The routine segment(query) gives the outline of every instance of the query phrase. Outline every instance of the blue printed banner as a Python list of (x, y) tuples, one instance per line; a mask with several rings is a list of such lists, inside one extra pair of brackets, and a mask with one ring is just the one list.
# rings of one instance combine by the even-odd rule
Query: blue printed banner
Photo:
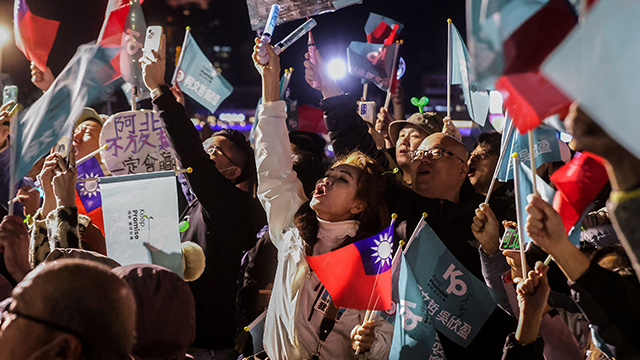
[(432, 318), (438, 331), (461, 346), (467, 347), (478, 333), (496, 306), (489, 289), (484, 282), (478, 279), (454, 257), (427, 223), (422, 220), (420, 229), (414, 239), (406, 250), (405, 255), (408, 264), (414, 275), (421, 292), (423, 303), (426, 307), (426, 313)]
[[(551, 162), (561, 161), (562, 159), (558, 142), (557, 131), (551, 127), (546, 125), (541, 125), (533, 131), (535, 160), (536, 166)], [(507, 181), (514, 178), (512, 161), (508, 161), (512, 153), (517, 152), (522, 162), (528, 167), (530, 167), (530, 156), (528, 134), (521, 135), (515, 128), (510, 139), (503, 139), (503, 146), (508, 146), (504, 159), (500, 165), (500, 168), (497, 179), (501, 181)], [(506, 134), (509, 127), (514, 125), (511, 120), (507, 115), (503, 134)]]
[(176, 68), (174, 77), (183, 92), (188, 95), (207, 109), (213, 114), (219, 106), (233, 91), (233, 86), (219, 74), (217, 70), (211, 63), (199, 47), (191, 35), (189, 31), (187, 31), (181, 55), (181, 60)]
[[(174, 171), (164, 171), (151, 173), (105, 177), (101, 178), (102, 204), (107, 245), (107, 254), (122, 265), (146, 263), (157, 263), (172, 270), (182, 276), (182, 258), (180, 238), (178, 228), (177, 188)], [(162, 263), (158, 263), (157, 259), (162, 259)], [(165, 256), (153, 256), (161, 254)]]
[(430, 354), (429, 359), (437, 360), (446, 359), (443, 349), (434, 326), (433, 318), (427, 312), (427, 304), (423, 300), (422, 294), (411, 269), (408, 265), (403, 254), (399, 252), (398, 259), (394, 260), (393, 287), (392, 295), (393, 306), (389, 311), (380, 313), (386, 320), (395, 325), (389, 360), (393, 360), (427, 358), (425, 354)]
[(348, 72), (352, 75), (374, 84), (383, 91), (388, 91), (391, 87), (394, 74), (392, 74), (395, 68), (395, 64), (399, 47), (398, 42), (390, 45), (374, 44), (352, 41), (347, 49)]

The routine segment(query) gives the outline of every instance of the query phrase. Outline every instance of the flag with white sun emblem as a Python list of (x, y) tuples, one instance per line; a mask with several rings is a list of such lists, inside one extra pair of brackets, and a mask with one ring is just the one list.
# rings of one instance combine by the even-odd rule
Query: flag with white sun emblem
[[(87, 181), (77, 181), (76, 188), (77, 193), (76, 202), (79, 212), (90, 217), (93, 223), (104, 233), (104, 224), (102, 212), (102, 200), (100, 192), (100, 186), (98, 180), (91, 180)], [(105, 176), (98, 159), (94, 157), (82, 163), (77, 165), (78, 175), (78, 180), (87, 179), (93, 179)]]
[(392, 288), (391, 269), (393, 241), (393, 220), (390, 225), (380, 233), (372, 237), (361, 240), (336, 250), (321, 255), (305, 257), (307, 261), (329, 293), (336, 307), (364, 310), (389, 310), (392, 305), (391, 292)]

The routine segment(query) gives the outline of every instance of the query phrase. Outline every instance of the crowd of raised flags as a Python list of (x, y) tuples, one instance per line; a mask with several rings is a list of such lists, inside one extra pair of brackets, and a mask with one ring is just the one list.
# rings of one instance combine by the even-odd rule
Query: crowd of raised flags
[[(564, 0), (472, 1), (468, 1), (468, 49), (454, 24), (450, 24), (448, 86), (460, 84), (470, 119), (484, 127), (489, 113), (489, 90), (499, 89), (504, 96), (506, 122), (502, 134), (502, 152), (493, 177), (503, 182), (513, 179), (519, 224), (526, 224), (529, 216), (525, 209), (530, 194), (537, 193), (559, 213), (570, 240), (579, 247), (582, 217), (608, 182), (605, 160), (584, 151), (569, 161), (563, 158), (558, 130), (544, 121), (552, 115), (564, 117), (571, 102), (576, 99), (601, 127), (633, 154), (640, 154), (637, 138), (640, 131), (636, 116), (639, 73), (632, 64), (639, 57), (638, 32), (633, 30), (640, 8), (636, 1), (604, 0), (576, 7)], [(495, 292), (466, 268), (422, 219), (410, 239), (393, 254), (394, 223), (379, 234), (325, 254), (306, 258), (338, 307), (377, 311), (395, 327), (389, 359), (446, 358), (438, 334), (463, 347), (468, 347), (496, 307)], [(43, 95), (15, 119), (11, 139), (13, 149), (11, 184), (17, 183), (64, 136), (72, 133), (74, 122), (85, 106), (100, 101), (100, 88), (119, 75), (134, 87), (144, 87), (140, 65), (146, 27), (139, 1), (110, 0), (97, 44), (80, 46), (75, 55)], [(152, 174), (104, 177), (98, 192), (79, 181), (77, 187), (80, 208), (99, 224), (107, 240), (107, 254), (123, 264), (154, 261), (145, 248), (153, 237), (160, 248), (161, 263), (183, 276), (179, 256), (178, 210), (174, 182), (175, 159), (162, 173), (145, 161), (163, 161), (151, 152), (135, 164), (146, 171), (110, 168), (112, 174), (143, 172)], [(404, 26), (395, 20), (373, 13), (365, 26), (366, 42), (353, 41), (346, 50), (349, 73), (391, 94), (395, 92), (398, 55), (402, 50), (400, 34)], [(233, 86), (220, 75), (187, 29), (172, 81), (185, 93), (213, 113), (233, 91)], [(17, 47), (39, 68), (45, 68), (59, 23), (30, 13), (27, 0), (15, 0), (15, 35)], [(135, 131), (135, 121), (114, 118), (110, 124), (115, 135), (100, 142), (110, 144), (107, 152), (116, 157), (121, 149), (130, 162), (144, 145), (169, 147), (166, 138), (150, 140)], [(78, 166), (79, 180), (101, 178), (105, 175), (95, 157)], [(532, 172), (532, 166), (563, 161), (568, 163), (550, 176), (551, 186)], [(291, 10), (292, 2), (286, 2), (280, 15), (282, 22), (337, 9), (318, 5), (294, 19)], [(247, 0), (253, 28), (259, 28), (265, 4)], [(297, 104), (298, 117), (319, 119), (319, 110), (303, 104)], [(256, 341), (264, 330), (264, 314), (248, 326)], [(533, 241), (524, 230), (520, 235), (525, 246)], [(259, 341), (253, 345), (256, 352), (262, 348)], [(124, 149), (115, 138), (128, 143)], [(310, 129), (301, 125), (295, 129)]]

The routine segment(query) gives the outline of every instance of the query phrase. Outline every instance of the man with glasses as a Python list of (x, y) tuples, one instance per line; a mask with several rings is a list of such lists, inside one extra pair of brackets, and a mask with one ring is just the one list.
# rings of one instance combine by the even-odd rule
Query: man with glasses
[[(427, 213), (426, 221), (453, 255), (472, 273), (481, 281), (484, 281), (481, 267), (478, 243), (471, 230), (476, 209), (481, 200), (475, 194), (474, 188), (467, 179), (468, 169), (468, 151), (460, 140), (444, 133), (436, 133), (427, 137), (416, 150), (410, 152), (410, 173), (413, 187), (409, 189), (392, 181), (387, 188), (386, 195), (390, 211), (397, 213), (397, 228), (398, 238), (407, 240), (410, 236), (421, 218), (423, 213)], [(481, 331), (470, 345), (466, 349), (458, 345), (442, 334), (439, 337), (447, 358), (464, 359), (477, 358), (479, 353), (484, 358), (500, 358), (503, 342), (499, 338), (515, 329), (515, 321), (499, 309), (496, 308)]]
[(206, 266), (202, 276), (189, 284), (196, 303), (196, 338), (188, 352), (196, 359), (235, 359), (239, 356), (234, 349), (234, 336), (236, 332), (236, 283), (243, 253), (253, 247), (257, 240), (256, 235), (266, 223), (266, 216), (258, 200), (253, 197), (256, 174), (253, 150), (241, 131), (227, 129), (216, 133), (202, 144), (197, 131), (182, 105), (178, 103), (164, 80), (166, 56), (163, 39), (155, 60), (144, 59), (143, 78), (164, 123), (166, 131), (182, 167), (191, 167), (194, 172), (187, 174), (187, 179), (196, 198), (183, 213), (181, 219), (187, 228), (181, 235), (181, 240), (194, 242), (201, 246), (206, 256)]
[(128, 359), (135, 340), (135, 301), (127, 284), (111, 272), (109, 268), (91, 261), (74, 259), (66, 259), (40, 266), (28, 274), (25, 278), (13, 291), (12, 296), (1, 304), (2, 313), (0, 323), (0, 360), (11, 359), (96, 359), (105, 360)]

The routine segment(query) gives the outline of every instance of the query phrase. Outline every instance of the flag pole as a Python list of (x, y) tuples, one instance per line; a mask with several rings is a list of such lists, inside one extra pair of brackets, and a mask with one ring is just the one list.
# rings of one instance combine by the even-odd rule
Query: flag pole
[(363, 80), (363, 92), (362, 97), (364, 102), (365, 101), (367, 100), (368, 90), (368, 82), (364, 82)]
[(535, 161), (535, 157), (533, 139), (533, 130), (530, 130), (528, 133), (529, 150), (530, 158), (530, 163), (532, 174), (532, 179), (533, 191), (534, 195), (538, 195), (536, 180), (537, 169)]
[[(504, 160), (508, 147), (506, 143), (505, 146), (502, 147), (498, 161), (495, 168), (491, 183), (486, 196), (484, 204), (488, 204), (490, 197), (495, 185), (499, 171)], [(514, 127), (511, 122), (507, 131), (505, 139), (509, 140), (513, 132)]]
[[(516, 191), (515, 197), (516, 207), (516, 212), (518, 232), (518, 238), (520, 250), (520, 256), (522, 271), (523, 280), (526, 279), (527, 269), (526, 257), (525, 252), (523, 240), (524, 232), (525, 230), (523, 221), (524, 217), (521, 210), (520, 187), (520, 176), (519, 172), (520, 160), (518, 153), (513, 153), (512, 156), (514, 176), (514, 188)], [(535, 172), (533, 175), (535, 176)]]
[(132, 111), (136, 111), (137, 104), (136, 103), (136, 99), (138, 92), (139, 91), (137, 86), (132, 86), (131, 99), (131, 109)]
[(393, 60), (393, 65), (392, 70), (390, 76), (390, 80), (389, 89), (388, 89), (384, 105), (385, 109), (388, 109), (390, 102), (392, 94), (391, 89), (395, 79), (397, 76), (397, 64), (399, 49), (400, 45), (402, 45), (403, 41), (396, 41), (397, 46), (396, 47)]
[(452, 21), (449, 17), (447, 20), (447, 77), (446, 81), (447, 89), (447, 117), (451, 117), (451, 83), (452, 61), (452, 48), (451, 39)]
[(177, 78), (179, 69), (180, 69), (182, 63), (185, 47), (187, 43), (188, 37), (190, 33), (190, 29), (191, 30), (189, 26), (187, 26), (185, 31), (185, 35), (178, 59), (176, 63), (176, 66), (171, 81), (172, 85), (175, 85)]
[[(8, 188), (9, 194), (8, 198), (13, 199), (15, 194), (17, 193), (15, 189), (16, 182), (14, 178), (16, 171), (15, 167), (16, 167), (17, 154), (16, 147), (17, 134), (19, 119), (19, 115), (18, 117), (19, 109), (14, 116), (14, 121), (11, 121), (10, 128), (10, 139), (12, 140), (9, 145), (11, 153), (10, 166), (9, 172), (10, 172), (9, 184)], [(14, 207), (12, 201), (8, 207), (8, 215), (14, 215)], [(18, 104), (15, 105), (17, 108)]]

